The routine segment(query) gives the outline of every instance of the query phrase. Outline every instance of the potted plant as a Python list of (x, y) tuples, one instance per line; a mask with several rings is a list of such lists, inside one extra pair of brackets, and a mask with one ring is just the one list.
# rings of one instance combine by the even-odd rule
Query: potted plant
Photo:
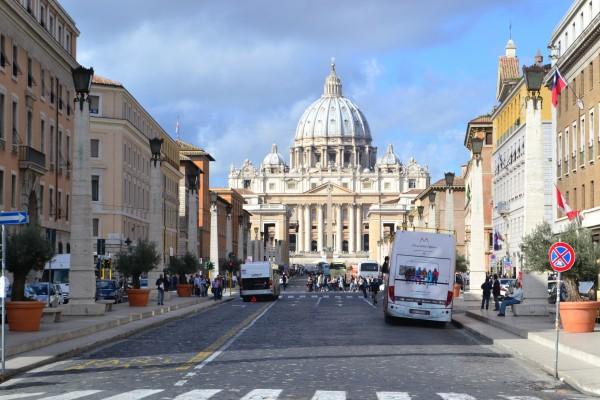
[(139, 240), (136, 246), (128, 252), (120, 252), (116, 258), (116, 269), (120, 272), (127, 278), (131, 278), (133, 288), (128, 288), (127, 293), (130, 306), (142, 307), (148, 304), (150, 288), (140, 288), (140, 278), (142, 274), (154, 270), (159, 263), (160, 259), (160, 255), (156, 249), (156, 244), (145, 239)]
[[(591, 233), (588, 229), (580, 227), (575, 223), (569, 224), (564, 231), (554, 234), (549, 224), (545, 222), (536, 227), (530, 234), (524, 237), (521, 247), (526, 262), (524, 267), (525, 271), (542, 272), (552, 271), (548, 258), (548, 252), (551, 245), (559, 241), (566, 242), (572, 246), (576, 255), (575, 263), (571, 269), (561, 274), (561, 281), (565, 286), (567, 294), (567, 300), (560, 303), (560, 318), (565, 331), (576, 333), (593, 331), (600, 306), (600, 301), (586, 301), (579, 292), (579, 281), (594, 281), (600, 271), (600, 267), (597, 261), (600, 257), (600, 248), (593, 242)], [(560, 287), (556, 291), (560, 294)]]
[(52, 259), (54, 252), (51, 244), (43, 238), (40, 228), (36, 225), (29, 225), (20, 229), (14, 234), (8, 237), (6, 261), (8, 271), (13, 274), (12, 297), (6, 306), (8, 323), (11, 331), (39, 331), (43, 310), (45, 303), (29, 300), (25, 296), (25, 287), (27, 275), (32, 271), (41, 271), (47, 262)]
[(179, 297), (190, 297), (192, 294), (193, 285), (187, 283), (186, 274), (191, 274), (197, 272), (199, 268), (199, 263), (197, 257), (187, 251), (182, 257), (171, 257), (168, 271), (178, 276), (177, 292)]
[[(456, 256), (455, 273), (462, 273), (467, 272), (468, 268), (468, 261), (464, 255), (456, 252)], [(457, 299), (460, 295), (462, 284), (455, 281), (453, 288), (453, 297)]]
[(214, 269), (214, 263), (211, 261), (206, 261), (204, 265), (204, 269), (208, 278), (210, 278), (210, 274)]

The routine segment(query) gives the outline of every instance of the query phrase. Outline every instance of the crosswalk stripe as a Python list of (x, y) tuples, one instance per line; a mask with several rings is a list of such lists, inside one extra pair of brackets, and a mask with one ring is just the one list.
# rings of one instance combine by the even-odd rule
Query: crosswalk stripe
[(541, 400), (537, 397), (527, 396), (510, 396), (502, 395), (499, 397), (502, 397), (508, 400)]
[(460, 393), (437, 393), (442, 399), (447, 400), (475, 400), (477, 399), (469, 395)]
[(40, 392), (42, 393), (19, 393), (7, 395), (4, 395), (0, 396), (0, 400), (11, 400), (29, 397), (40, 396), (44, 394), (44, 392)]
[(205, 400), (209, 399), (213, 396), (221, 391), (221, 389), (200, 389), (194, 390), (182, 394), (174, 398), (173, 400)]
[(48, 397), (46, 397), (42, 400), (72, 400), (77, 399), (95, 394), (101, 392), (101, 390), (86, 390), (84, 391), (75, 391), (59, 395)]
[(103, 399), (106, 400), (136, 400), (140, 399), (159, 393), (163, 391), (163, 389), (159, 389), (155, 390), (151, 389), (137, 389), (139, 390), (134, 390), (117, 395)]
[(293, 298), (296, 296), (292, 295), (288, 295), (288, 298)]
[(279, 389), (254, 389), (243, 397), (241, 400), (276, 400), (279, 396), (279, 394), (283, 391)]
[(345, 400), (346, 398), (346, 392), (342, 391), (323, 391), (317, 390), (312, 398), (312, 400)]
[(377, 392), (377, 399), (380, 400), (411, 400), (411, 398), (409, 394), (405, 392)]

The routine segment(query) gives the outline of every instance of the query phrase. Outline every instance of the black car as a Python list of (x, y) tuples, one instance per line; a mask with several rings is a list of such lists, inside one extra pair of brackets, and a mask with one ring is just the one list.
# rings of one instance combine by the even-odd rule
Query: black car
[(123, 302), (123, 288), (119, 286), (117, 282), (113, 280), (96, 280), (96, 300), (113, 300), (117, 303)]

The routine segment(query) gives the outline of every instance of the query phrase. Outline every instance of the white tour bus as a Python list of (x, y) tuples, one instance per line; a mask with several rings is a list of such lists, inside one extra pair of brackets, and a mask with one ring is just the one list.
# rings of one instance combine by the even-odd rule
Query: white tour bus
[(368, 277), (375, 278), (379, 278), (379, 271), (380, 273), (379, 265), (376, 261), (372, 261), (362, 261), (358, 263), (357, 268), (357, 277), (370, 278)]
[(393, 247), (390, 253), (390, 272), (385, 280), (384, 307), (385, 318), (388, 323), (393, 318), (406, 318), (445, 322), (451, 321), (453, 288), (455, 265), (455, 239), (452, 235), (410, 231), (398, 231), (395, 235)]
[(249, 262), (241, 265), (240, 295), (244, 301), (250, 301), (253, 297), (257, 299), (260, 298), (277, 299), (280, 293), (279, 276), (279, 266), (266, 261), (262, 262)]

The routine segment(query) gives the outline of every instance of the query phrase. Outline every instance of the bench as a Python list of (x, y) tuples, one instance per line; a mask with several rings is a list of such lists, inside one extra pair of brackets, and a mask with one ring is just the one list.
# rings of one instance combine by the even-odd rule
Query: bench
[(104, 304), (105, 306), (105, 312), (109, 312), (112, 311), (112, 305), (116, 302), (113, 300), (99, 300), (95, 302), (98, 304)]
[(511, 305), (511, 308), (514, 316), (548, 316), (548, 308), (547, 304), (537, 303), (528, 303), (525, 301), (519, 304), (515, 304)]
[(61, 321), (62, 319), (62, 310), (55, 308), (44, 308), (43, 310), (43, 314), (42, 318), (45, 319), (47, 317), (56, 323)]

